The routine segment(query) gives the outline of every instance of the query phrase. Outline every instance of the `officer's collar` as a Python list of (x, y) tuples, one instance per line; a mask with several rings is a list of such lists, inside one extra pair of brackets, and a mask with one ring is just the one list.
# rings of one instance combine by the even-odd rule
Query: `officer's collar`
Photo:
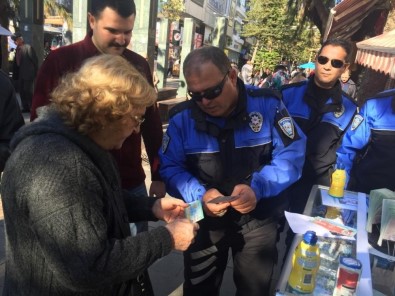
[[(314, 76), (309, 79), (309, 80), (304, 98), (304, 100), (311, 108), (315, 110), (319, 113), (336, 112), (341, 112), (342, 106), (342, 95), (341, 97), (342, 92), (341, 85), (339, 80), (337, 80), (334, 86), (329, 89), (325, 89), (320, 87), (315, 84), (314, 80)], [(332, 103), (326, 103), (331, 97)]]

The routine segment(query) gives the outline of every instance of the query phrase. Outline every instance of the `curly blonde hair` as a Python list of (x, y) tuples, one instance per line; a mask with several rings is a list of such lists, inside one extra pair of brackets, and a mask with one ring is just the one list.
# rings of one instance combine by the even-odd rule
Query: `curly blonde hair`
[(133, 109), (145, 108), (154, 104), (156, 100), (157, 95), (154, 89), (147, 81), (130, 63), (120, 56), (103, 54), (87, 59), (78, 71), (66, 74), (51, 94), (51, 98), (52, 106), (60, 113), (66, 124), (76, 129), (83, 134), (87, 134), (99, 130), (104, 126), (122, 118), (124, 116), (131, 113)]

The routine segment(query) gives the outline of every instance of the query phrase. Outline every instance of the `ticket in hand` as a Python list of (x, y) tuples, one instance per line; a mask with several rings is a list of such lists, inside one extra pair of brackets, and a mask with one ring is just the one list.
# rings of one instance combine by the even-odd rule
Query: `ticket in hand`
[(217, 203), (215, 204), (226, 202), (230, 202), (235, 200), (240, 196), (238, 195), (234, 196), (219, 196), (207, 202), (208, 203)]
[(196, 201), (189, 203), (189, 207), (188, 207), (184, 209), (185, 217), (193, 222), (197, 222), (203, 219), (204, 217), (201, 201), (200, 200), (196, 200)]

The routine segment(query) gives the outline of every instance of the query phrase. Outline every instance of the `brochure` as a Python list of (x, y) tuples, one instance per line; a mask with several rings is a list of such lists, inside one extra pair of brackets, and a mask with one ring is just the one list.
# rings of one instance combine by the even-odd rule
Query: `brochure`
[(372, 231), (372, 225), (380, 223), (382, 215), (382, 208), (383, 200), (386, 199), (390, 199), (395, 200), (395, 192), (385, 188), (381, 188), (383, 189), (379, 189), (371, 190), (371, 191), (369, 195), (369, 204), (366, 229), (370, 234)]
[(355, 211), (357, 210), (358, 200), (358, 195), (354, 192), (345, 191), (344, 193), (344, 197), (343, 198), (339, 198), (333, 197), (329, 195), (328, 190), (320, 189), (321, 193), (322, 203), (324, 205), (333, 207), (341, 209), (345, 209)]
[(378, 241), (378, 245), (381, 246), (382, 244), (382, 239), (386, 240), (395, 241), (395, 200), (385, 199), (383, 200), (382, 209), (381, 224), (379, 240)]

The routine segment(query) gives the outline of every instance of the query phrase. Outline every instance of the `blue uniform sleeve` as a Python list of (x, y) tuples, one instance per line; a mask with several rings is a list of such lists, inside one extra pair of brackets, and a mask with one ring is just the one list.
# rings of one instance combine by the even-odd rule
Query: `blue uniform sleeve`
[(371, 132), (368, 121), (368, 114), (367, 116), (368, 104), (366, 103), (361, 109), (359, 113), (354, 116), (352, 123), (346, 132), (343, 138), (340, 146), (337, 151), (337, 162), (340, 162), (344, 164), (347, 175), (346, 188), (348, 183), (351, 171), (356, 154), (368, 144), (370, 137)]
[(254, 173), (252, 177), (251, 186), (255, 193), (258, 200), (262, 198), (272, 197), (277, 195), (299, 179), (301, 175), (305, 159), (306, 137), (302, 131), (297, 125), (289, 114), (282, 102), (278, 101), (278, 105), (276, 109), (276, 114), (273, 115), (273, 125), (272, 130), (273, 146), (272, 159), (271, 163), (266, 165), (258, 172)]
[(165, 183), (167, 191), (171, 196), (182, 199), (186, 202), (190, 203), (191, 202), (199, 199), (201, 200), (206, 191), (206, 190), (192, 174), (190, 174), (185, 166), (186, 158), (184, 148), (181, 129), (176, 123), (174, 119), (182, 115), (177, 115), (170, 119), (168, 128), (163, 138), (162, 147), (159, 153), (160, 159), (161, 160), (160, 171), (161, 176)]

